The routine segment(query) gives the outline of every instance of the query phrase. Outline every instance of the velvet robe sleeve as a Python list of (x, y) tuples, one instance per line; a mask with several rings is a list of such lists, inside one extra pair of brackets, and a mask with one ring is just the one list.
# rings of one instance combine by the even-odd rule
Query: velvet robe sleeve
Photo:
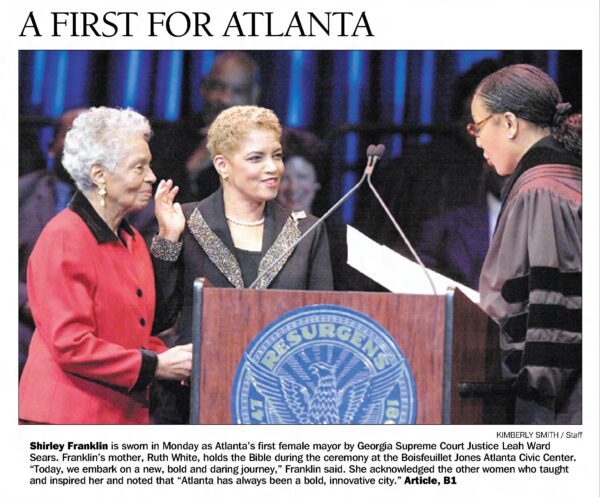
[(501, 346), (503, 357), (503, 372), (506, 378), (514, 380), (515, 391), (522, 400), (534, 402), (539, 408), (536, 422), (552, 422), (554, 411), (559, 411), (581, 376), (582, 309), (581, 304), (581, 243), (582, 227), (579, 203), (559, 195), (549, 189), (534, 188), (517, 195), (512, 199), (498, 227), (482, 273), (482, 307), (501, 323)]

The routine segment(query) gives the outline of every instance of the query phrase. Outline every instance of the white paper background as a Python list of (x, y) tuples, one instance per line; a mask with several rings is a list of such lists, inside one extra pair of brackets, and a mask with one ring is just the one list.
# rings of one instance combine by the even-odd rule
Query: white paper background
[[(161, 495), (175, 492), (179, 495), (232, 495), (232, 488), (201, 490), (195, 487), (107, 488), (66, 489), (50, 488), (26, 489), (29, 441), (139, 441), (266, 440), (311, 441), (408, 440), (437, 442), (477, 438), (493, 441), (498, 427), (473, 426), (333, 427), (123, 427), (78, 426), (54, 427), (17, 425), (17, 189), (18, 49), (29, 49), (284, 49), (583, 49), (584, 157), (584, 410), (583, 441), (565, 444), (565, 451), (576, 447), (577, 459), (572, 474), (559, 477), (549, 476), (472, 477), (456, 487), (395, 487), (389, 492), (378, 486), (377, 493), (384, 495), (495, 495), (598, 496), (598, 279), (598, 169), (600, 164), (598, 151), (599, 25), (598, 2), (591, 0), (511, 0), (491, 1), (469, 0), (432, 0), (381, 2), (331, 1), (275, 2), (189, 2), (178, 1), (80, 2), (18, 2), (10, 0), (3, 3), (1, 14), (1, 113), (3, 117), (1, 157), (5, 190), (0, 197), (3, 214), (2, 309), (4, 318), (3, 403), (1, 411), (2, 455), (0, 487), (6, 496), (53, 495)], [(221, 38), (217, 28), (213, 38), (172, 38), (165, 36), (148, 39), (145, 11), (209, 11), (212, 27), (224, 26), (233, 11), (272, 11), (286, 22), (295, 11), (366, 11), (375, 37), (345, 38), (336, 37), (298, 38)], [(52, 38), (49, 11), (83, 11), (139, 11), (132, 38)], [(362, 487), (342, 488), (327, 487), (310, 490), (311, 495), (373, 495), (373, 489)], [(44, 37), (18, 37), (28, 13), (33, 10)], [(278, 495), (291, 489), (246, 489), (237, 490), (247, 495)]]

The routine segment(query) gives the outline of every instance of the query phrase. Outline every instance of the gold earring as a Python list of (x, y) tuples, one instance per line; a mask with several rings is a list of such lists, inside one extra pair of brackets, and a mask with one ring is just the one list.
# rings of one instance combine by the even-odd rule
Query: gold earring
[(98, 193), (100, 196), (100, 203), (102, 207), (105, 207), (106, 205), (106, 200), (105, 198), (107, 194), (106, 187), (104, 183), (102, 183), (99, 187)]

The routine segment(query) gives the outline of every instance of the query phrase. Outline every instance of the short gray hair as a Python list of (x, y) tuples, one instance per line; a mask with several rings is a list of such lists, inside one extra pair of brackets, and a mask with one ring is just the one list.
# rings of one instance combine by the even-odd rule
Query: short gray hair
[(78, 116), (74, 121), (71, 128), (66, 135), (62, 163), (81, 191), (91, 190), (95, 186), (90, 178), (91, 167), (95, 164), (100, 164), (110, 171), (114, 170), (119, 162), (125, 156), (124, 143), (127, 138), (141, 136), (148, 142), (152, 134), (150, 124), (144, 116), (129, 108), (125, 109), (102, 107), (93, 107)]

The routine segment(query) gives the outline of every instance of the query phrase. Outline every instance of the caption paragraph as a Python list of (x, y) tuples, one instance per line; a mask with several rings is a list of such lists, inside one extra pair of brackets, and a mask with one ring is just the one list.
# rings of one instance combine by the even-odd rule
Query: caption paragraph
[(560, 444), (555, 449), (556, 439), (581, 438), (582, 432), (558, 431), (530, 432), (498, 431), (494, 440), (424, 443), (398, 441), (323, 443), (313, 442), (253, 441), (202, 443), (165, 441), (141, 443), (106, 442), (92, 441), (86, 443), (41, 441), (29, 442), (29, 485), (103, 485), (153, 485), (176, 486), (188, 485), (285, 486), (311, 485), (318, 486), (371, 485), (375, 486), (458, 485), (466, 478), (484, 475), (534, 474), (555, 477), (568, 474), (578, 459)]

